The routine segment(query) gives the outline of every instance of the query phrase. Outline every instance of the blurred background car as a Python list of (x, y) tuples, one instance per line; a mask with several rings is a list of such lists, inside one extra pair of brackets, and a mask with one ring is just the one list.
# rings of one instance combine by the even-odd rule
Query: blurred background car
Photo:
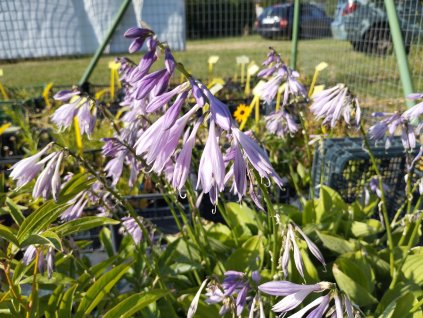
[[(292, 35), (292, 31), (294, 10), (294, 5), (290, 2), (285, 4), (277, 4), (263, 9), (263, 11), (256, 21), (255, 26), (257, 33), (266, 38), (284, 38), (291, 39)], [(327, 37), (332, 37), (330, 26), (333, 19), (327, 16), (323, 9), (315, 5), (308, 3), (302, 3), (300, 11), (299, 36), (304, 39), (313, 39)]]
[[(331, 25), (332, 34), (335, 39), (342, 40), (347, 40), (351, 43), (354, 50), (371, 54), (382, 55), (391, 54), (393, 51), (393, 45), (389, 27), (388, 19), (383, 0), (372, 1), (364, 0), (339, 0), (335, 13), (334, 20)], [(403, 35), (406, 52), (409, 53), (412, 41), (417, 41), (423, 33), (422, 27), (420, 23), (422, 15), (422, 6), (419, 0), (401, 0), (396, 2), (396, 9)]]

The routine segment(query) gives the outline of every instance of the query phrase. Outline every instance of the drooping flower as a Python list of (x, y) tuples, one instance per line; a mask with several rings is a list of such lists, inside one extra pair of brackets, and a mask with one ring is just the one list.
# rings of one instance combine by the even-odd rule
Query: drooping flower
[(215, 122), (211, 119), (209, 127), (209, 135), (203, 152), (200, 160), (197, 190), (201, 186), (202, 191), (205, 193), (209, 193), (211, 202), (215, 205), (217, 202), (219, 192), (223, 191), (224, 187), (225, 167), (222, 154), (218, 145), (218, 137), (216, 134)]
[(55, 200), (57, 200), (60, 189), (61, 182), (60, 177), (60, 166), (64, 155), (62, 151), (54, 152), (49, 155), (45, 158), (40, 161), (39, 164), (47, 163), (44, 169), (38, 177), (33, 189), (32, 195), (34, 199), (38, 199), (40, 197), (47, 199), (50, 195), (52, 193)]
[(206, 287), (208, 280), (209, 279), (205, 279), (202, 283), (199, 289), (193, 299), (191, 303), (187, 314), (187, 318), (193, 318), (197, 309), (199, 300), (202, 292), (205, 287)]
[(323, 119), (322, 124), (326, 124), (333, 128), (342, 117), (347, 125), (351, 125), (351, 116), (355, 114), (355, 120), (354, 124), (358, 126), (361, 118), (361, 109), (357, 100), (351, 96), (347, 87), (343, 84), (337, 84), (336, 86), (322, 91), (313, 96), (313, 103), (310, 108), (311, 112), (315, 115), (317, 119)]
[(43, 251), (43, 250), (40, 246), (37, 251), (37, 247), (34, 245), (29, 245), (26, 250), (22, 259), (23, 264), (27, 266), (35, 259), (37, 253), (39, 253), (38, 257), (38, 261), (36, 265), (39, 271), (42, 275), (45, 271), (46, 266), (47, 264), (47, 271), (49, 280), (53, 275), (54, 257), (54, 250), (52, 247), (48, 247), (45, 257)]
[(265, 117), (266, 123), (266, 127), (269, 132), (276, 135), (280, 137), (284, 137), (288, 134), (295, 134), (299, 130), (299, 126), (294, 119), (286, 110), (282, 108), (282, 109), (269, 115)]
[(374, 125), (369, 128), (368, 133), (370, 139), (375, 140), (381, 140), (385, 138), (386, 133), (388, 133), (385, 143), (385, 148), (389, 148), (391, 144), (391, 141), (394, 136), (398, 127), (401, 129), (401, 140), (403, 145), (406, 150), (411, 149), (416, 147), (416, 138), (415, 134), (414, 127), (410, 121), (415, 120), (415, 119), (411, 113), (406, 114), (406, 112), (414, 110), (411, 108), (402, 114), (397, 113), (373, 113), (372, 115), (376, 117), (384, 116), (385, 118), (381, 120)]
[(145, 28), (133, 27), (129, 29), (124, 33), (124, 37), (134, 39), (132, 43), (130, 44), (129, 48), (129, 52), (132, 53), (136, 52), (141, 49), (146, 39), (154, 34), (152, 30)]
[(17, 186), (18, 188), (23, 186), (35, 178), (35, 177), (41, 170), (43, 166), (39, 161), (44, 154), (52, 147), (52, 143), (50, 143), (40, 151), (36, 154), (27, 158), (21, 160), (13, 165), (9, 170), (12, 170), (10, 176), (12, 179), (17, 181)]
[(87, 197), (87, 193), (86, 191), (82, 191), (69, 201), (71, 205), (61, 214), (60, 219), (63, 221), (69, 221), (77, 219), (81, 216), (83, 212), (89, 201), (89, 198)]
[(319, 261), (324, 266), (326, 266), (326, 263), (322, 254), (318, 248), (300, 228), (296, 224), (292, 222), (285, 227), (283, 231), (284, 235), (283, 252), (281, 257), (280, 262), (285, 279), (288, 275), (288, 268), (290, 257), (290, 252), (292, 248), (294, 256), (294, 263), (300, 275), (304, 278), (304, 265), (300, 249), (299, 249), (297, 241), (299, 239), (296, 233), (299, 233), (304, 240), (307, 246), (310, 251)]
[[(122, 220), (122, 225), (125, 233), (127, 233), (131, 236), (135, 243), (135, 244), (139, 244), (143, 238), (143, 234), (142, 230), (139, 225), (133, 217), (123, 217)], [(141, 218), (143, 217), (138, 217), (139, 222), (143, 222), (145, 221)]]

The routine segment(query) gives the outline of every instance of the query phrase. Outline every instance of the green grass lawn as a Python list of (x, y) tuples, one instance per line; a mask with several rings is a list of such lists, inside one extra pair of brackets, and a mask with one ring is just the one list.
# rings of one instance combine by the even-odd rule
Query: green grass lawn
[[(327, 84), (333, 84), (337, 82), (343, 82), (349, 84), (361, 97), (390, 98), (396, 98), (401, 97), (402, 93), (394, 55), (386, 57), (369, 56), (365, 54), (354, 52), (348, 42), (336, 41), (332, 39), (321, 39), (317, 40), (303, 40), (299, 42), (298, 68), (306, 80), (310, 79), (316, 65), (323, 61), (327, 62), (330, 66), (321, 73), (320, 82)], [(289, 41), (263, 39), (258, 36), (241, 37), (206, 40), (188, 41), (186, 51), (180, 52), (175, 52), (176, 59), (184, 64), (188, 70), (200, 78), (206, 79), (208, 75), (207, 60), (210, 55), (219, 55), (220, 59), (215, 68), (215, 75), (223, 78), (232, 77), (236, 69), (235, 58), (240, 55), (246, 55), (259, 64), (265, 59), (268, 47), (271, 46), (280, 52), (285, 60), (289, 61), (291, 45)], [(66, 85), (70, 86), (78, 82), (89, 62), (91, 57), (70, 58), (24, 61), (12, 63), (1, 64), (4, 74), (0, 81), (7, 87), (28, 87), (41, 86), (52, 81), (56, 85)], [(416, 91), (423, 91), (423, 63), (421, 57), (422, 48), (413, 48), (408, 60), (412, 68)], [(108, 62), (113, 60), (114, 56), (103, 56), (89, 81), (98, 84), (107, 84), (109, 80)], [(137, 63), (141, 54), (130, 56)]]

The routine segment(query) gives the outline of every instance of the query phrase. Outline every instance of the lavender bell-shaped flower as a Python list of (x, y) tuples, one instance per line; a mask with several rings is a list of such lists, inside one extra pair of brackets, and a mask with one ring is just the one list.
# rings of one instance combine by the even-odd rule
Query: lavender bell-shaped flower
[(60, 178), (58, 175), (60, 172), (60, 168), (61, 162), (63, 158), (63, 152), (54, 152), (49, 155), (38, 163), (41, 164), (47, 163), (44, 169), (38, 177), (33, 189), (32, 195), (34, 199), (38, 199), (40, 197), (47, 199), (52, 191), (56, 200), (60, 189)]
[(178, 156), (176, 160), (172, 177), (172, 186), (177, 190), (181, 191), (188, 177), (190, 171), (190, 167), (192, 155), (192, 151), (194, 147), (195, 143), (195, 137), (198, 130), (201, 124), (201, 121), (197, 121), (194, 126), (189, 136), (185, 142), (183, 147)]
[(96, 119), (96, 115), (97, 111), (96, 107), (91, 107), (90, 102), (87, 101), (80, 106), (76, 115), (77, 116), (81, 134), (86, 134), (90, 137), (93, 132), (95, 127)]
[(284, 138), (287, 133), (291, 134), (295, 134), (299, 130), (299, 126), (291, 115), (283, 109), (280, 110), (265, 117), (266, 125), (267, 130), (271, 133)]
[[(136, 244), (139, 244), (143, 237), (143, 234), (141, 229), (133, 217), (123, 217), (122, 220), (122, 224), (126, 232), (130, 234)], [(142, 218), (139, 218), (140, 222), (142, 222)]]
[(83, 191), (79, 193), (79, 194), (69, 201), (70, 207), (69, 207), (64, 211), (60, 217), (61, 220), (65, 221), (69, 221), (77, 219), (82, 215), (84, 209), (88, 203), (89, 199), (86, 196), (86, 191)]
[(288, 281), (272, 281), (263, 284), (258, 287), (260, 291), (266, 294), (277, 296), (285, 296), (282, 300), (275, 304), (272, 309), (273, 311), (281, 313), (285, 313), (289, 311), (294, 309), (300, 305), (307, 296), (313, 292), (320, 292), (326, 289), (332, 288), (332, 283), (322, 282), (311, 285), (300, 285), (292, 283)]
[(313, 103), (310, 108), (311, 112), (315, 115), (317, 119), (323, 119), (323, 124), (327, 124), (334, 128), (342, 116), (344, 120), (349, 126), (351, 124), (350, 120), (351, 114), (355, 113), (355, 120), (354, 124), (359, 125), (361, 114), (361, 110), (357, 100), (351, 97), (347, 87), (343, 84), (339, 84), (335, 86), (318, 93), (313, 96)]
[(209, 135), (203, 152), (200, 161), (197, 188), (198, 190), (200, 185), (204, 193), (209, 193), (211, 202), (215, 205), (217, 203), (218, 193), (224, 190), (225, 167), (222, 154), (218, 145), (218, 138), (216, 134), (215, 122), (211, 119), (209, 126)]
[(10, 176), (12, 179), (17, 181), (17, 187), (21, 187), (23, 186), (35, 178), (36, 175), (40, 172), (43, 165), (42, 162), (40, 165), (39, 161), (44, 154), (50, 149), (51, 149), (52, 143), (50, 143), (39, 152), (36, 154), (27, 158), (21, 160), (13, 165), (9, 170), (12, 170)]
[(124, 37), (134, 39), (132, 43), (131, 43), (129, 47), (129, 51), (130, 53), (134, 53), (141, 49), (143, 45), (146, 38), (151, 36), (154, 34), (152, 30), (144, 28), (134, 27), (133, 27), (129, 29), (124, 33)]

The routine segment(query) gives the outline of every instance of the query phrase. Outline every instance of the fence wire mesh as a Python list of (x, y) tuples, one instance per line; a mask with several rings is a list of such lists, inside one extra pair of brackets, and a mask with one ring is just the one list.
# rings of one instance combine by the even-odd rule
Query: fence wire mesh
[[(398, 103), (404, 99), (398, 66), (390, 33), (388, 19), (383, 0), (370, 1), (366, 0), (337, 0), (310, 2), (301, 0), (298, 60), (298, 68), (308, 74), (313, 73), (315, 65), (322, 61), (329, 63), (329, 69), (321, 74), (321, 82), (328, 84), (343, 82), (347, 84), (366, 102), (373, 104), (378, 101)], [(267, 45), (279, 46), (282, 42), (284, 47), (289, 49), (292, 31), (293, 11), (293, 4), (269, 0), (258, 1), (244, 0), (186, 0), (187, 30), (187, 39), (211, 38), (227, 36), (244, 36), (244, 41), (250, 41), (253, 37), (246, 37), (251, 34), (264, 38), (263, 51)], [(415, 91), (423, 91), (423, 72), (422, 51), (423, 19), (422, 0), (396, 0), (395, 5), (400, 24)]]
[[(301, 0), (300, 21), (300, 37), (298, 51), (298, 70), (310, 79), (316, 65), (324, 60), (330, 66), (320, 74), (319, 82), (328, 85), (343, 82), (350, 86), (364, 102), (382, 107), (388, 102), (399, 103), (403, 101), (403, 92), (383, 0), (333, 0), (308, 2)], [(232, 76), (236, 69), (235, 56), (245, 54), (258, 63), (265, 57), (267, 46), (274, 46), (281, 51), (287, 61), (290, 57), (293, 11), (292, 3), (270, 0), (179, 0), (170, 2), (166, 0), (143, 0), (143, 19), (156, 30), (160, 39), (183, 44), (178, 47), (183, 49), (187, 39), (187, 51), (178, 56), (192, 71), (208, 73), (203, 71), (208, 55), (220, 54), (222, 66), (216, 66), (217, 75), (224, 77)], [(38, 50), (35, 56), (47, 56), (41, 47), (44, 27), (32, 21), (49, 7), (55, 7), (63, 14), (64, 3), (45, 0), (47, 7), (38, 3), (25, 5), (23, 0), (12, 1), (0, 0), (0, 54), (9, 54), (19, 41), (25, 41), (24, 51), (34, 46)], [(423, 91), (423, 61), (422, 57), (423, 13), (421, 0), (394, 0), (400, 22), (415, 91)], [(55, 19), (69, 24), (72, 28), (54, 27), (58, 36), (55, 43), (50, 36), (46, 45), (54, 50), (54, 55), (61, 55), (60, 49), (69, 47), (79, 37), (90, 44), (80, 46), (85, 50), (89, 48), (93, 51), (98, 44), (98, 40), (108, 27), (101, 24), (97, 12), (104, 9), (103, 3), (98, 10), (85, 10), (85, 20), (99, 20), (97, 29), (93, 29), (89, 32), (83, 30), (84, 24), (74, 24), (63, 18)], [(125, 51), (129, 42), (121, 39), (124, 27), (117, 30), (108, 52), (114, 45), (123, 44)], [(72, 2), (76, 6), (95, 6), (99, 0), (79, 0)], [(81, 29), (67, 42), (61, 36), (65, 30), (75, 29)], [(25, 38), (13, 36), (19, 32), (19, 22), (28, 31)], [(6, 64), (4, 82), (14, 74), (13, 67)], [(190, 62), (200, 57), (204, 59), (203, 64)], [(95, 41), (84, 40), (96, 32)], [(125, 27), (129, 26), (126, 16), (122, 22)], [(115, 1), (116, 9), (121, 2)], [(33, 83), (34, 87), (43, 83)], [(26, 10), (18, 10), (19, 6)], [(53, 19), (46, 16), (45, 20)]]

